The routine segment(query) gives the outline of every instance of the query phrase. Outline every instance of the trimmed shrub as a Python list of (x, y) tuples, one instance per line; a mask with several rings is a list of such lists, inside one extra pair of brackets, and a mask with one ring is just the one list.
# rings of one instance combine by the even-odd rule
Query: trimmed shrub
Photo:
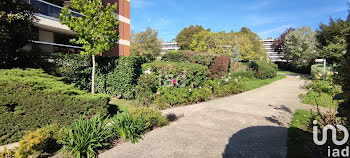
[(140, 117), (144, 119), (146, 123), (146, 131), (149, 131), (157, 127), (160, 127), (165, 126), (169, 124), (169, 122), (164, 116), (163, 117), (161, 112), (155, 109), (154, 109), (142, 107), (140, 108), (134, 108), (129, 110), (130, 117), (134, 120), (136, 120)]
[(181, 87), (177, 88), (173, 87), (161, 87), (159, 90), (159, 94), (157, 94), (155, 99), (154, 104), (160, 109), (164, 109), (169, 108), (174, 106), (188, 104), (189, 102), (188, 98), (190, 97), (190, 88), (186, 87)]
[(58, 124), (50, 124), (52, 125), (45, 126), (34, 131), (26, 134), (23, 139), (19, 142), (19, 146), (16, 150), (15, 157), (21, 157), (25, 158), (30, 156), (35, 157), (40, 155), (44, 153), (45, 152), (51, 152), (59, 150), (60, 146), (60, 145), (57, 144), (57, 140), (61, 139), (59, 132), (60, 132), (60, 128)]
[(244, 72), (234, 72), (228, 75), (232, 77), (230, 78), (239, 79), (241, 76), (241, 78), (252, 79), (256, 79), (255, 73), (252, 71), (248, 71)]
[(215, 54), (211, 53), (198, 52), (182, 51), (170, 51), (164, 55), (162, 59), (163, 61), (174, 62), (188, 62), (197, 64), (202, 65), (210, 69), (210, 77), (213, 78), (216, 76), (220, 77), (224, 75), (228, 72), (230, 65), (230, 59), (228, 56)]
[(230, 61), (229, 57), (224, 55), (219, 55), (218, 57), (217, 55), (214, 61), (214, 64), (210, 66), (210, 70), (211, 72), (210, 77), (212, 78), (217, 77), (221, 77), (227, 74), (229, 69)]
[(310, 74), (311, 68), (310, 69), (311, 65), (311, 64), (306, 63), (302, 63), (290, 62), (289, 62), (278, 61), (274, 63), (277, 64), (279, 69), (293, 72), (304, 74)]
[(170, 50), (162, 56), (162, 61), (175, 62), (181, 62), (183, 58), (183, 56), (180, 52), (179, 50)]
[(191, 60), (193, 57), (194, 56), (201, 53), (202, 52), (197, 52), (185, 50), (170, 50), (169, 52), (165, 53), (162, 57), (162, 61), (175, 62), (191, 62)]
[[(137, 80), (141, 73), (141, 65), (146, 62), (146, 58), (138, 56), (136, 56), (124, 57), (126, 56), (116, 57), (96, 56), (96, 69), (95, 86), (96, 92), (101, 93), (111, 94), (120, 98), (132, 99), (135, 95), (135, 88)], [(50, 73), (55, 75), (64, 77), (64, 82), (71, 84), (71, 83), (83, 90), (91, 90), (91, 78), (92, 64), (90, 56), (74, 55), (53, 54), (53, 55), (49, 57), (53, 60), (56, 70)]]
[(127, 112), (123, 112), (125, 113), (119, 113), (113, 118), (112, 119), (112, 128), (115, 134), (117, 135), (125, 141), (125, 140), (130, 139), (131, 142), (133, 143), (138, 142), (138, 139), (142, 138), (142, 133), (144, 133), (146, 131), (147, 127), (146, 121), (144, 118), (140, 117), (134, 118), (136, 119), (131, 118), (129, 113)]
[(236, 79), (229, 77), (222, 80), (216, 79), (207, 81), (206, 84), (206, 86), (211, 87), (213, 95), (216, 96), (220, 97), (239, 93), (245, 91), (245, 87), (242, 81), (239, 80), (241, 79)]
[(0, 70), (0, 125), (2, 129), (0, 132), (0, 145), (17, 141), (24, 135), (24, 131), (30, 131), (47, 124), (57, 123), (60, 124), (68, 124), (73, 120), (79, 117), (80, 114), (85, 113), (88, 115), (92, 115), (99, 112), (103, 115), (107, 115), (107, 105), (109, 101), (109, 95), (99, 94), (94, 95), (78, 89), (71, 85), (66, 85), (57, 77), (43, 73), (43, 70), (39, 69), (29, 69), (25, 70), (17, 69), (12, 69), (10, 70)]
[(42, 56), (38, 55), (38, 53), (34, 52), (18, 51), (20, 52), (14, 52), (1, 54), (0, 59), (0, 69), (4, 69), (21, 68), (40, 68), (41, 66), (46, 65), (45, 67), (50, 68), (54, 65), (50, 65), (47, 61), (46, 62)]
[(76, 158), (79, 157), (97, 157), (98, 154), (96, 149), (100, 149), (107, 146), (109, 139), (112, 135), (111, 131), (107, 127), (108, 119), (104, 119), (99, 113), (90, 119), (85, 119), (83, 115), (80, 116), (79, 119), (74, 121), (70, 127), (64, 129), (66, 134), (60, 141), (63, 145), (62, 151), (68, 151), (66, 152)]
[(196, 103), (209, 100), (213, 95), (212, 92), (211, 88), (207, 86), (206, 86), (202, 88), (196, 88), (192, 90), (191, 88), (191, 95), (189, 99), (190, 102), (192, 103)]
[(209, 70), (205, 67), (201, 65), (197, 64), (188, 63), (166, 62), (155, 62), (151, 63), (147, 63), (142, 65), (143, 70), (148, 71), (153, 75), (154, 75), (160, 78), (160, 81), (162, 85), (173, 86), (181, 85), (182, 87), (191, 86), (197, 87), (201, 86), (206, 79), (207, 79)]
[(141, 104), (145, 106), (149, 106), (154, 99), (156, 93), (159, 86), (159, 81), (157, 76), (150, 74), (142, 74), (138, 80), (138, 83), (136, 87), (136, 100)]
[(273, 67), (277, 72), (278, 69), (278, 65), (273, 63), (269, 63), (269, 65)]
[(274, 78), (277, 74), (277, 72), (274, 68), (264, 61), (252, 61), (251, 64), (252, 68), (256, 71), (256, 77), (260, 79)]
[[(324, 65), (322, 64), (316, 64), (311, 66), (311, 75), (314, 80), (319, 80), (323, 79), (324, 67)], [(326, 74), (325, 79), (328, 80), (332, 79), (333, 75), (332, 68), (333, 67), (327, 66), (326, 70)]]
[(209, 68), (214, 64), (216, 56), (218, 55), (214, 54), (204, 53), (200, 53), (195, 55), (191, 58), (191, 62), (194, 63), (199, 64), (205, 66)]
[[(124, 57), (119, 57), (117, 65), (113, 72), (112, 76), (113, 76), (114, 80), (111, 80), (109, 85), (112, 86), (114, 85), (112, 94), (116, 95), (116, 96), (128, 99), (134, 98), (135, 94), (135, 88), (137, 84), (137, 80), (142, 73), (141, 70), (141, 65), (145, 63), (147, 58), (136, 56), (127, 57), (123, 56)], [(108, 87), (110, 86), (105, 86)]]

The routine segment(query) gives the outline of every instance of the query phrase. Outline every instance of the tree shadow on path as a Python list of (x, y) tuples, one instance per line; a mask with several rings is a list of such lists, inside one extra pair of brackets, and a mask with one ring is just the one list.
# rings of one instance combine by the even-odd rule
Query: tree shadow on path
[(243, 157), (270, 158), (278, 158), (283, 157), (283, 158), (287, 156), (287, 145), (288, 129), (284, 127), (264, 126), (256, 126), (252, 127), (246, 128), (232, 135), (222, 155), (225, 158)]

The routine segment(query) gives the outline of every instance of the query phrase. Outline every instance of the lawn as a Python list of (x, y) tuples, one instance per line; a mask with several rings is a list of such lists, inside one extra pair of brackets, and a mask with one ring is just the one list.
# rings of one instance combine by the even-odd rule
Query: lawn
[(132, 108), (137, 106), (137, 104), (135, 100), (118, 99), (111, 99), (111, 100), (109, 104), (113, 109), (117, 109), (119, 111), (123, 112), (128, 111), (128, 109)]
[(311, 122), (312, 116), (310, 111), (304, 110), (297, 110), (293, 117), (292, 121), (291, 126), (288, 130), (288, 140), (287, 144), (288, 148), (288, 157), (312, 157), (311, 153), (304, 148), (310, 143), (310, 140), (312, 144), (312, 135), (308, 126)]
[(294, 114), (290, 128), (288, 130), (288, 142), (287, 140), (288, 152), (287, 157), (290, 158), (304, 158), (323, 157), (327, 157), (327, 145), (318, 146), (313, 142), (312, 127), (312, 123), (313, 119), (312, 114), (310, 111), (304, 110), (296, 110), (295, 114)]
[(262, 80), (256, 79), (245, 81), (246, 83), (246, 91), (249, 91), (254, 89), (259, 88), (265, 85), (269, 84), (273, 82), (281, 79), (286, 78), (286, 76), (281, 74), (278, 74), (275, 78), (271, 78)]

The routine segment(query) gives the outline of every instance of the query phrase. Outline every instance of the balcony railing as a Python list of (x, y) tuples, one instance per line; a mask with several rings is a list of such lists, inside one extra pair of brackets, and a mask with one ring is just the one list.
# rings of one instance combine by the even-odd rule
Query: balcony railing
[(82, 47), (69, 45), (53, 43), (40, 41), (31, 41), (32, 47), (35, 48), (39, 48), (41, 51), (51, 53), (55, 53), (72, 54), (79, 54), (82, 49), (83, 51), (83, 48)]
[[(60, 14), (63, 7), (57, 5), (41, 0), (25, 0), (30, 4), (31, 4), (34, 9), (38, 11), (38, 15), (42, 16), (47, 17), (54, 20), (58, 20)], [(70, 10), (72, 13), (72, 15), (78, 17), (83, 16), (83, 15), (77, 12)]]

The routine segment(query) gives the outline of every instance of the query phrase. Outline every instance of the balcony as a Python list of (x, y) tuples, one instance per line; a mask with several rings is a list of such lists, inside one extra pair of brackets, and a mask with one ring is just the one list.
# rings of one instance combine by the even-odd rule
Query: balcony
[[(63, 7), (57, 5), (41, 0), (26, 0), (27, 3), (31, 4), (34, 9), (38, 11), (37, 15), (43, 17), (58, 21), (59, 15), (60, 14)], [(74, 16), (78, 17), (83, 16), (83, 15), (77, 12), (70, 10)]]

